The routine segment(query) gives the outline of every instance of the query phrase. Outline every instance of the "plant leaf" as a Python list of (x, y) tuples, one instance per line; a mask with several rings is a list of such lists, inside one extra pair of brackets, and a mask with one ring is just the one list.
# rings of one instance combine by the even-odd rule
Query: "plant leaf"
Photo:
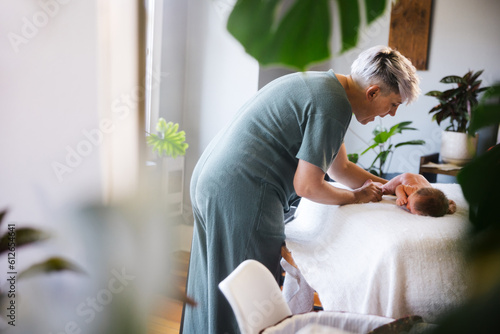
[(163, 118), (159, 118), (156, 128), (157, 132), (164, 133), (166, 130), (167, 132), (167, 123), (165, 119)]
[(391, 136), (389, 132), (385, 131), (383, 131), (379, 133), (373, 139), (376, 143), (381, 144), (385, 143), (390, 137)]
[(482, 74), (484, 70), (480, 70), (478, 71), (472, 75), (472, 77), (470, 79), (471, 82), (473, 82)]
[(469, 132), (474, 133), (483, 127), (491, 125), (500, 123), (500, 102), (492, 103), (488, 103), (489, 99), (494, 98), (500, 98), (500, 83), (489, 88), (488, 92), (484, 94), (481, 104), (479, 104), (472, 114)]
[(380, 143), (375, 143), (373, 144), (363, 151), (360, 155), (363, 155), (370, 150), (378, 146), (379, 144)]
[(36, 275), (62, 271), (71, 271), (82, 274), (85, 272), (82, 269), (65, 259), (58, 257), (53, 257), (41, 262), (33, 265), (28, 268), (19, 274), (19, 279), (24, 278), (31, 277)]
[(353, 163), (357, 163), (359, 159), (359, 154), (355, 153), (351, 153), (353, 154), (348, 154), (348, 160)]
[[(16, 249), (22, 246), (28, 245), (36, 242), (48, 239), (49, 235), (46, 233), (37, 229), (31, 228), (18, 228), (15, 232), (15, 241)], [(0, 254), (5, 252), (9, 250), (9, 244), (10, 240), (9, 239), (10, 237), (8, 231), (0, 238)]]
[(492, 227), (498, 229), (500, 226), (500, 221), (498, 217), (497, 201), (495, 196), (496, 192), (500, 187), (500, 175), (497, 170), (500, 170), (500, 145), (496, 145), (492, 149), (477, 157), (461, 169), (457, 176), (457, 180), (461, 187), (465, 198), (469, 205), (469, 218), (474, 227), (476, 233)]
[(337, 0), (338, 7), (340, 14), (340, 23), (342, 38), (342, 45), (341, 52), (344, 52), (350, 49), (356, 45), (358, 41), (358, 35), (360, 23), (360, 18), (359, 5), (358, 1), (346, 0)]
[(401, 146), (410, 145), (421, 145), (425, 144), (425, 141), (423, 140), (410, 140), (412, 141), (408, 141), (396, 144), (395, 147), (396, 148)]
[(404, 130), (418, 130), (415, 128), (407, 126), (409, 125), (413, 122), (411, 121), (405, 121), (396, 124), (390, 128), (389, 133), (388, 133), (390, 138), (391, 137), (396, 134), (400, 133)]
[(440, 83), (457, 83), (464, 84), (466, 83), (464, 79), (464, 78), (454, 75), (450, 75), (452, 76), (447, 76), (441, 79)]
[(146, 141), (148, 145), (152, 147), (153, 151), (158, 153), (161, 156), (171, 156), (175, 158), (179, 155), (185, 155), (186, 150), (189, 146), (185, 141), (185, 131), (178, 131), (179, 126), (178, 123), (168, 122), (168, 123), (161, 117), (158, 122), (157, 129), (162, 130), (159, 135), (151, 134), (147, 136)]
[(369, 24), (376, 20), (379, 17), (383, 14), (386, 8), (387, 1), (385, 0), (365, 0), (365, 7), (367, 22)]
[[(288, 0), (237, 0), (229, 16), (227, 23), (227, 29), (243, 46), (246, 52), (256, 59), (262, 65), (278, 64), (300, 70), (304, 70), (313, 63), (330, 57), (330, 47), (331, 23), (329, 4), (329, 0), (296, 0), (287, 9)], [(341, 32), (341, 53), (357, 45), (361, 21), (360, 7), (358, 1), (346, 0), (337, 0)], [(365, 0), (365, 7), (368, 25), (382, 15), (387, 8), (387, 0)], [(279, 13), (280, 8), (287, 8), (286, 13)]]
[(443, 93), (439, 91), (430, 91), (425, 94), (427, 96), (440, 97)]
[(328, 58), (330, 54), (329, 46), (330, 40), (330, 14), (328, 0), (296, 0), (280, 20), (275, 14), (278, 8), (283, 4), (283, 0), (269, 0), (265, 1), (247, 0), (238, 0), (235, 5), (229, 17), (227, 24), (227, 29), (244, 47), (247, 53), (259, 61), (260, 65), (280, 64), (302, 70), (309, 64)]
[(378, 156), (378, 158), (379, 158), (381, 162), (380, 164), (381, 168), (382, 168), (382, 167), (385, 163), (387, 158), (391, 151), (389, 150), (385, 150), (387, 151), (381, 151)]
[(265, 50), (269, 42), (270, 36), (270, 32), (272, 28), (275, 14), (279, 0), (260, 1), (244, 0), (238, 0), (232, 10), (227, 23), (227, 29), (244, 47), (247, 52), (262, 64), (267, 63), (266, 55), (261, 55)]
[(1, 211), (0, 214), (0, 226), (2, 226), (2, 223), (4, 218), (8, 211), (6, 210), (8, 209), (5, 209)]
[[(280, 62), (290, 63), (297, 62), (297, 69), (304, 70), (309, 63), (327, 59), (330, 53), (329, 41), (330, 39), (330, 25), (329, 6), (327, 0), (312, 1), (296, 0), (294, 5), (292, 6), (278, 26), (272, 38), (272, 48), (276, 49), (275, 53)], [(311, 20), (312, 16), (315, 20)]]

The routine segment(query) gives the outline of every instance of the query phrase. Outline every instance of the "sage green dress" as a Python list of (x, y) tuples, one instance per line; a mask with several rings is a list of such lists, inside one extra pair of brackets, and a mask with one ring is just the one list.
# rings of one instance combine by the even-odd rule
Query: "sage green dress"
[(183, 324), (183, 333), (210, 333), (214, 334), (239, 333), (238, 326), (230, 305), (218, 288), (218, 284), (246, 259), (254, 259), (262, 263), (277, 277), (279, 273), (280, 249), (285, 239), (284, 226), (284, 212), (289, 209), (289, 202), (297, 198), (292, 184), (299, 158), (319, 167), (326, 173), (341, 145), (352, 116), (351, 108), (344, 90), (332, 70), (327, 72), (311, 72), (291, 74), (277, 79), (265, 86), (249, 101), (242, 107), (232, 122), (214, 138), (202, 155), (195, 168), (191, 182), (191, 198), (194, 216), (194, 230), (187, 288), (187, 294), (199, 304), (195, 307), (187, 306), (184, 311)]

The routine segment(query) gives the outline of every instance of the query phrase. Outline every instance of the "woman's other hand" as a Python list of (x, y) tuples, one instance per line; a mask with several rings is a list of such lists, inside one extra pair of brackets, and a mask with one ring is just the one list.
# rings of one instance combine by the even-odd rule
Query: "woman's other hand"
[(377, 202), (382, 199), (382, 189), (378, 183), (375, 183), (371, 180), (367, 180), (362, 187), (355, 190), (354, 191), (356, 199), (356, 203), (360, 203)]

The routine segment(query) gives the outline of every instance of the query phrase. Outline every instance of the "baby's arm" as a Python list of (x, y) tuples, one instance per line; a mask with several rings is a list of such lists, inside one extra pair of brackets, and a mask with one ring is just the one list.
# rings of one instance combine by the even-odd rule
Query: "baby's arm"
[(395, 195), (397, 196), (396, 203), (396, 204), (400, 206), (406, 204), (407, 204), (407, 195), (405, 191), (405, 187), (401, 184), (397, 186), (395, 190)]

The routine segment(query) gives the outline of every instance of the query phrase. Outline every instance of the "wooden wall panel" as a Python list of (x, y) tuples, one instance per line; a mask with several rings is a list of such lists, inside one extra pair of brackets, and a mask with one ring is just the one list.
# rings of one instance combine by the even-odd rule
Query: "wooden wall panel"
[(392, 5), (391, 18), (389, 36), (389, 46), (396, 49), (412, 61), (413, 65), (419, 70), (426, 70), (428, 62), (428, 50), (432, 4), (432, 0), (398, 0), (397, 3)]

